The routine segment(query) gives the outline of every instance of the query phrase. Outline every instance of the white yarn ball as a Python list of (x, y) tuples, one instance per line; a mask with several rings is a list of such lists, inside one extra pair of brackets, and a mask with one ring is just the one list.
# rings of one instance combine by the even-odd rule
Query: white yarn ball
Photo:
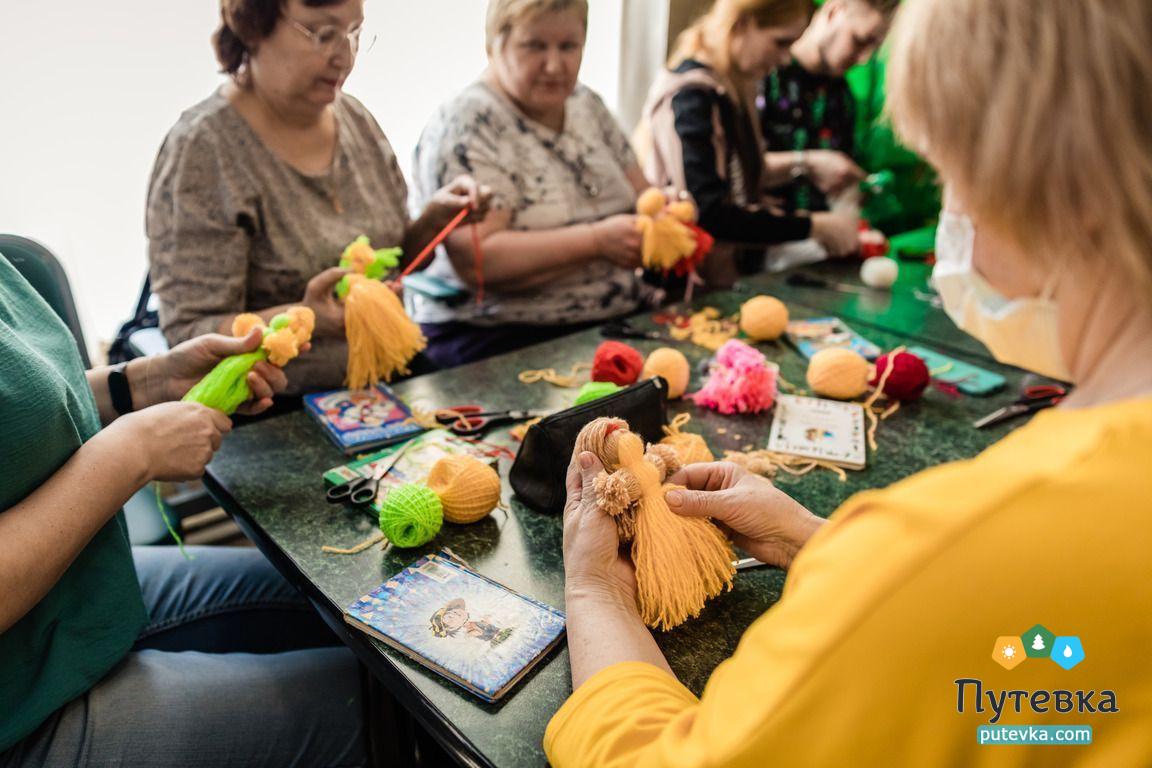
[(898, 263), (892, 258), (881, 256), (877, 256), (867, 259), (861, 264), (860, 278), (867, 287), (888, 289), (897, 281), (899, 269)]

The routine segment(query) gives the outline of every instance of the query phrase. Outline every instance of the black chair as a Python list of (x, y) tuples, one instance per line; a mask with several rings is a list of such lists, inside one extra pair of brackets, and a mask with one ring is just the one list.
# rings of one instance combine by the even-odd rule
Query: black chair
[(80, 355), (86, 369), (92, 366), (90, 360), (68, 278), (58, 259), (43, 245), (33, 240), (16, 235), (0, 234), (0, 251), (8, 260), (37, 291), (69, 328), (77, 344)]

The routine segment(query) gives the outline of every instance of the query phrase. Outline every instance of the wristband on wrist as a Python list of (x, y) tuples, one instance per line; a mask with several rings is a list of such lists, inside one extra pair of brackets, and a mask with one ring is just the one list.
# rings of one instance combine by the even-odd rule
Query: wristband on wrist
[(110, 367), (107, 378), (107, 384), (113, 408), (120, 416), (133, 412), (134, 408), (129, 381), (127, 376), (126, 369), (129, 363), (125, 362)]

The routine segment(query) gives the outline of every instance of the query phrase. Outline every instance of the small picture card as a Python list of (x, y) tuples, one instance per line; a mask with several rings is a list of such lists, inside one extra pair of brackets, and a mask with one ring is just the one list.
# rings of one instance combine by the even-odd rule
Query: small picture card
[(865, 415), (862, 405), (815, 398), (786, 395), (780, 395), (777, 400), (768, 446), (769, 450), (796, 456), (827, 461), (851, 469), (862, 469), (866, 466)]

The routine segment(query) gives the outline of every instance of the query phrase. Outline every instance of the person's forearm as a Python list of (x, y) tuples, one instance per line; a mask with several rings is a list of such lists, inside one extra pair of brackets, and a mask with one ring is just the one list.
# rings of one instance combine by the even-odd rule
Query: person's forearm
[(134, 459), (135, 446), (121, 444), (121, 437), (102, 431), (85, 444), (44, 484), (18, 504), (0, 512), (0, 595), (0, 634), (4, 633), (45, 597), (92, 538), (149, 478), (142, 462)]
[[(154, 357), (132, 359), (125, 368), (134, 411), (165, 401), (163, 388), (150, 373), (155, 361)], [(121, 415), (114, 409), (108, 384), (108, 377), (111, 366), (102, 366), (88, 371), (86, 375), (99, 412), (101, 422), (105, 427)]]
[[(519, 290), (545, 283), (594, 258), (597, 252), (595, 235), (590, 224), (582, 224), (557, 229), (530, 231), (501, 230), (488, 235), (481, 243), (482, 253), (483, 278), (486, 286), (506, 290)], [(470, 234), (461, 231), (449, 238), (448, 248), (453, 265), (460, 279), (471, 287), (476, 287), (475, 257)]]
[[(403, 252), (401, 267), (407, 266), (447, 224), (450, 219), (446, 220), (443, 214), (432, 205), (426, 207), (419, 217), (410, 224), (404, 235), (401, 245)], [(425, 261), (418, 269), (421, 270), (428, 266), (430, 259)]]
[(790, 151), (786, 152), (765, 152), (766, 168), (766, 173), (763, 181), (765, 186), (770, 188), (782, 186), (794, 180), (794, 170), (797, 164), (797, 152)]
[(646, 662), (664, 670), (675, 677), (652, 635), (640, 618), (635, 606), (624, 603), (620, 597), (605, 590), (574, 585), (565, 588), (565, 610), (567, 617), (567, 631), (573, 690), (601, 670), (618, 663), (630, 661)]

